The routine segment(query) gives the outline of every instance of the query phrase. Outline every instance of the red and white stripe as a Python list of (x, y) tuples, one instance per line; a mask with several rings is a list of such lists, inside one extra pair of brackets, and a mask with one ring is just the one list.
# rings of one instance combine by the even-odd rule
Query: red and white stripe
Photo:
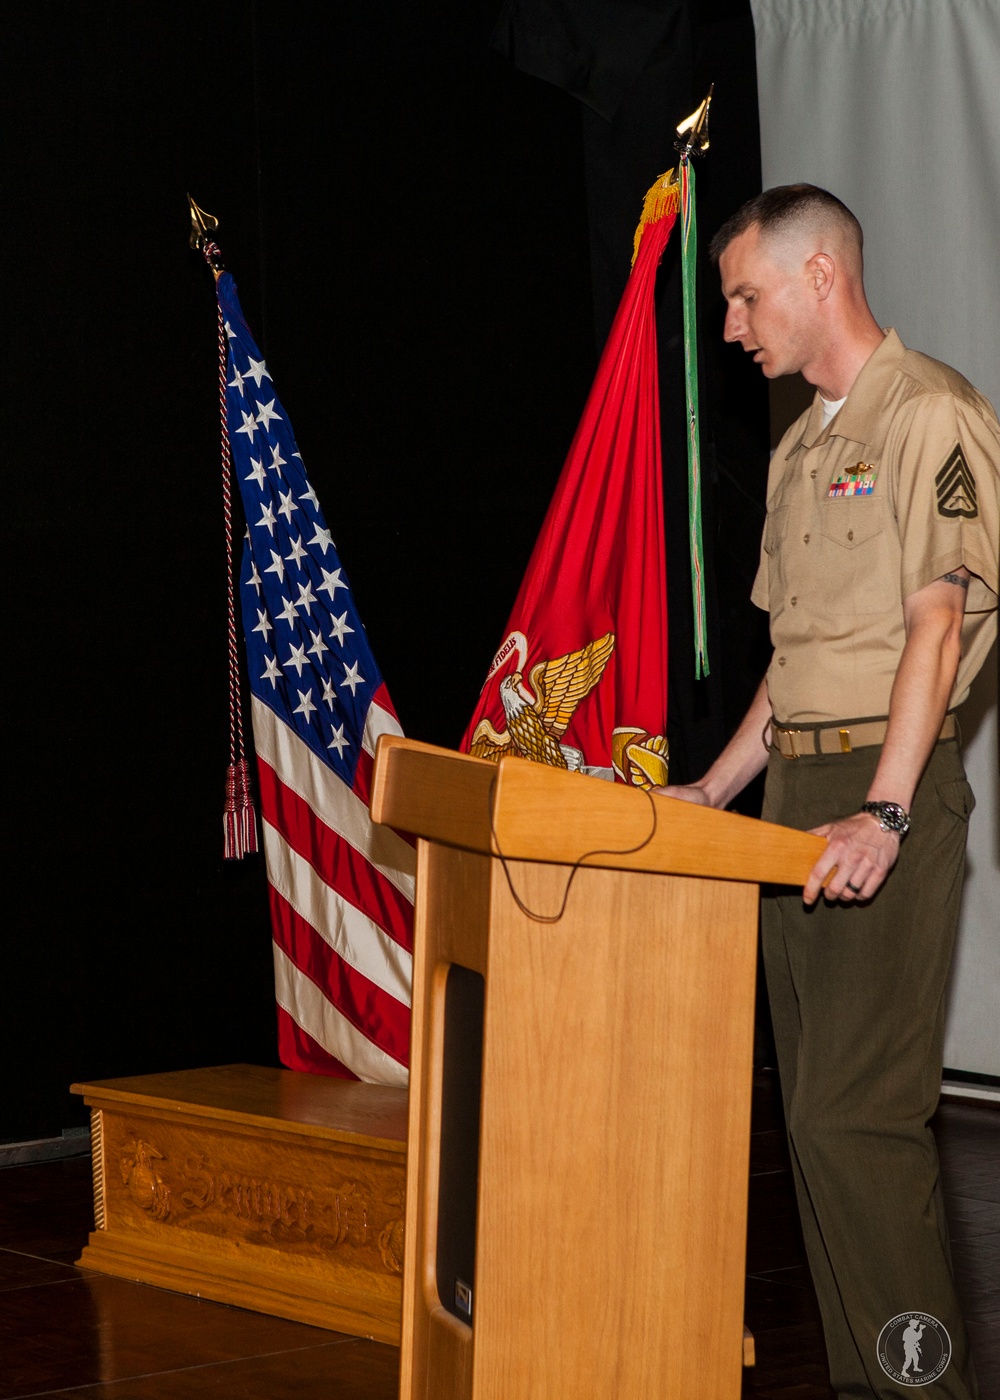
[(388, 828), (372, 823), (367, 806), (375, 744), (380, 733), (402, 733), (382, 686), (369, 709), (354, 787), (349, 789), (262, 700), (252, 698), (252, 719), (258, 760), (264, 845), (270, 891), (281, 1060), (290, 1067), (349, 1076), (372, 1082), (406, 1085), (409, 1039), (415, 851), (409, 843)]

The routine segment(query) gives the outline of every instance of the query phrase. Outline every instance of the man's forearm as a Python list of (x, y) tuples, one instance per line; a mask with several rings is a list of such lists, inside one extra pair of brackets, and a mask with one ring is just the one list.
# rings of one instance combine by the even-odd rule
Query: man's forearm
[(961, 616), (942, 611), (926, 613), (912, 623), (891, 692), (887, 731), (879, 763), (868, 794), (868, 801), (895, 801), (909, 811), (917, 786), (937, 737), (951, 697), (961, 653)]
[[(888, 728), (876, 772), (868, 792), (868, 800), (897, 803), (908, 812), (951, 696), (961, 653), (961, 630), (964, 607), (963, 568), (938, 580), (903, 601), (907, 635), (890, 698)], [(870, 814), (856, 812), (812, 829), (828, 841), (802, 891), (805, 903), (813, 904), (824, 887), (829, 899), (873, 899), (898, 858), (901, 837)]]
[(765, 679), (761, 683), (743, 720), (724, 750), (697, 785), (704, 791), (711, 807), (724, 808), (765, 767), (768, 760), (768, 740), (765, 736), (773, 717)]

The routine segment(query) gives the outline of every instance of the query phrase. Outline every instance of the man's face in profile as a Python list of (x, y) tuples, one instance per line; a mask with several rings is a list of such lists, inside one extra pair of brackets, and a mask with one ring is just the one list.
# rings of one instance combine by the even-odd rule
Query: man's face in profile
[(723, 336), (727, 342), (741, 344), (769, 379), (798, 372), (809, 359), (816, 302), (807, 295), (808, 280), (805, 265), (797, 268), (795, 255), (784, 245), (762, 237), (756, 224), (732, 240), (718, 260), (724, 294), (728, 303)]

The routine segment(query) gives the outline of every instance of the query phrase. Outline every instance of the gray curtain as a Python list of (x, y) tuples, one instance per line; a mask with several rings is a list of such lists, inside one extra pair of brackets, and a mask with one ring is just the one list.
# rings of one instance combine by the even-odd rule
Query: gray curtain
[[(951, 364), (1000, 406), (1000, 0), (752, 0), (756, 36), (763, 187), (805, 180), (832, 190), (855, 211), (865, 230), (866, 281), (873, 310), (883, 326), (895, 326), (905, 343)], [(970, 828), (969, 867), (949, 1007), (944, 1063), (950, 1068), (1000, 1076), (996, 1015), (1000, 999), (1000, 940), (996, 934), (1000, 892), (1000, 787), (997, 744), (997, 661), (994, 649), (962, 714), (967, 766), (978, 804)]]

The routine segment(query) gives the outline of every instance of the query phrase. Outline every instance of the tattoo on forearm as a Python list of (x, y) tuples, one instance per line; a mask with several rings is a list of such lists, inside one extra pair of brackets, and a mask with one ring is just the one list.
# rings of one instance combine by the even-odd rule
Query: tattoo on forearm
[(941, 581), (956, 585), (967, 590), (969, 586), (969, 580), (953, 573), (947, 573), (941, 577)]

